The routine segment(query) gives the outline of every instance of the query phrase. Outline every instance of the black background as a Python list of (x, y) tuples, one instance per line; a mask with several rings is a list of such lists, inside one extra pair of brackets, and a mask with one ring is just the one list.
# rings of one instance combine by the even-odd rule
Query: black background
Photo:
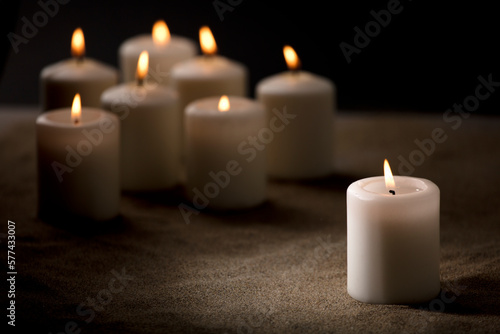
[[(117, 66), (117, 49), (125, 39), (141, 33), (149, 33), (155, 20), (164, 18), (172, 33), (191, 38), (198, 44), (198, 28), (203, 25), (209, 25), (216, 39), (220, 54), (244, 63), (250, 69), (251, 93), (253, 97), (255, 84), (263, 78), (286, 69), (282, 53), (282, 46), (289, 43), (298, 53), (304, 69), (329, 78), (335, 82), (338, 90), (338, 105), (341, 110), (386, 110), (443, 112), (474, 93), (480, 75), (486, 78), (491, 74), (494, 81), (500, 81), (500, 72), (497, 64), (500, 58), (499, 37), (499, 15), (492, 4), (477, 2), (441, 2), (400, 0), (401, 13), (391, 16), (391, 21), (357, 54), (352, 54), (352, 61), (348, 64), (339, 46), (342, 41), (354, 45), (355, 27), (364, 30), (367, 23), (375, 20), (370, 12), (386, 9), (390, 1), (362, 1), (309, 2), (233, 0), (232, 11), (224, 12), (222, 21), (215, 9), (213, 0), (180, 1), (98, 1), (70, 0), (67, 4), (59, 5), (58, 13), (49, 19), (27, 43), (19, 45), (19, 51), (15, 53), (7, 37), (8, 32), (20, 34), (23, 24), (20, 18), (25, 17), (33, 23), (33, 15), (42, 10), (37, 1), (21, 1), (17, 9), (14, 1), (1, 3), (3, 49), (8, 53), (0, 84), (0, 103), (38, 104), (38, 75), (44, 66), (70, 56), (70, 41), (73, 30), (78, 26), (82, 27), (86, 38), (87, 56)], [(494, 92), (474, 113), (499, 114), (500, 92)], [(57, 0), (40, 0), (44, 3)], [(218, 0), (223, 4), (230, 1)]]

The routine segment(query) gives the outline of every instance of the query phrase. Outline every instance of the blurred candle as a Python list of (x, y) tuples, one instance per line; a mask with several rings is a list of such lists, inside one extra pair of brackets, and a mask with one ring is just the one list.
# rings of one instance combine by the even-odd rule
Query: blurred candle
[(440, 291), (439, 263), (440, 259), (439, 232), (440, 198), (439, 188), (431, 181), (419, 178), (400, 176), (393, 177), (387, 159), (384, 163), (385, 177), (370, 177), (352, 183), (347, 190), (347, 285), (348, 293), (357, 300), (368, 303), (409, 304), (428, 301), (435, 297)]
[(239, 96), (245, 96), (247, 93), (247, 82), (248, 72), (246, 67), (240, 63), (234, 61), (222, 56), (217, 55), (217, 46), (211, 31), (208, 27), (204, 26), (199, 31), (201, 48), (204, 55), (192, 58), (174, 65), (171, 70), (174, 87), (178, 90), (181, 110), (184, 110), (187, 104), (198, 99), (206, 97), (226, 95)]
[(177, 94), (172, 89), (157, 83), (148, 76), (148, 52), (143, 50), (136, 65), (137, 78), (135, 82), (124, 83), (106, 90), (102, 95), (102, 107), (116, 114), (121, 120), (121, 160), (122, 190), (145, 191), (166, 189), (174, 186), (179, 182), (180, 166), (181, 132), (182, 123)]
[(218, 209), (239, 209), (255, 206), (265, 201), (267, 178), (266, 173), (265, 154), (257, 154), (249, 156), (240, 153), (241, 145), (247, 143), (249, 136), (256, 136), (259, 131), (265, 127), (265, 115), (263, 107), (255, 101), (243, 97), (229, 96), (199, 99), (189, 104), (186, 109), (185, 121), (186, 165), (187, 172), (186, 183), (187, 195), (198, 210), (207, 207)]
[(73, 215), (98, 220), (106, 220), (114, 218), (118, 214), (120, 197), (119, 178), (119, 123), (117, 117), (100, 109), (92, 108), (81, 108), (80, 101), (80, 96), (76, 94), (71, 108), (66, 108), (53, 110), (40, 114), (36, 121), (37, 155), (38, 161), (38, 184), (39, 216), (45, 217)]
[(133, 37), (123, 42), (118, 51), (121, 74), (121, 80), (124, 82), (134, 81), (137, 62), (139, 56), (142, 51), (147, 51), (149, 55), (149, 60), (150, 68), (149, 72), (150, 80), (165, 85), (169, 85), (170, 81), (170, 70), (173, 65), (181, 61), (194, 57), (197, 53), (197, 46), (192, 40), (179, 36), (171, 35), (167, 25), (163, 20), (158, 20), (153, 26), (152, 33)]
[(70, 105), (76, 93), (80, 94), (82, 98), (83, 106), (100, 107), (100, 96), (104, 90), (116, 84), (118, 80), (118, 73), (116, 69), (110, 66), (89, 58), (84, 57), (85, 53), (85, 42), (83, 33), (81, 29), (77, 28), (73, 34), (71, 45), (72, 58), (52, 64), (42, 69), (40, 76), (41, 96), (42, 110), (47, 110), (66, 107)]
[(333, 136), (336, 95), (335, 86), (330, 80), (305, 71), (300, 70), (300, 61), (296, 53), (291, 47), (285, 46), (283, 51), (289, 70), (261, 80), (256, 87), (256, 95), (258, 100), (264, 104), (269, 118), (274, 117), (275, 111), (285, 112), (296, 117), (285, 129), (276, 135), (274, 139), (267, 147), (269, 176), (276, 178), (299, 179), (322, 177), (330, 174), (333, 170)]

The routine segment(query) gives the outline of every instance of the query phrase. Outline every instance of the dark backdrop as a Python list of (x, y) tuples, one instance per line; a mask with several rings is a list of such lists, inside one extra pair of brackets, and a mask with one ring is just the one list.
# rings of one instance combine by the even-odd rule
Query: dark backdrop
[[(9, 52), (0, 84), (0, 103), (38, 103), (38, 76), (41, 69), (48, 64), (69, 57), (70, 39), (74, 27), (81, 26), (85, 32), (88, 56), (117, 66), (117, 49), (124, 40), (137, 34), (149, 32), (154, 21), (160, 18), (165, 19), (172, 33), (192, 38), (196, 41), (199, 27), (206, 24), (210, 26), (218, 43), (220, 54), (245, 63), (250, 68), (252, 95), (255, 84), (262, 78), (285, 69), (281, 48), (285, 44), (291, 44), (298, 53), (305, 69), (332, 79), (338, 87), (338, 104), (341, 109), (389, 109), (443, 112), (474, 93), (480, 75), (486, 78), (491, 74), (492, 80), (500, 82), (498, 35), (500, 31), (498, 14), (491, 4), (465, 2), (441, 3), (414, 0), (388, 1), (334, 1), (330, 2), (308, 1), (293, 2), (289, 1), (222, 0), (120, 1), (58, 0), (67, 3), (58, 5), (58, 12), (39, 27), (37, 33), (15, 52), (8, 38), (9, 31), (22, 36), (23, 17), (33, 23), (34, 16), (43, 20), (41, 3), (56, 3), (56, 0), (21, 1), (17, 9), (15, 1), (1, 2), (3, 56)], [(344, 42), (354, 46), (355, 26), (364, 31), (367, 23), (373, 36), (367, 45), (352, 54), (349, 64), (339, 45)], [(476, 113), (499, 114), (500, 91), (480, 103)], [(391, 15), (390, 22), (377, 31), (372, 10), (380, 15), (389, 6), (399, 13)], [(221, 19), (214, 7), (214, 3), (230, 5)]]

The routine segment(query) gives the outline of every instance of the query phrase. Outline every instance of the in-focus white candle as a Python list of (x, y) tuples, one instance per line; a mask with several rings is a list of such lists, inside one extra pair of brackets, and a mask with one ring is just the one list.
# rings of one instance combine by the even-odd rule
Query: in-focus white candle
[(47, 66), (43, 68), (40, 74), (40, 97), (43, 111), (66, 107), (70, 105), (76, 93), (79, 93), (82, 99), (83, 106), (100, 108), (100, 96), (105, 89), (117, 84), (118, 80), (118, 72), (115, 68), (90, 58), (84, 57), (85, 47), (83, 33), (79, 27), (74, 33), (71, 46), (73, 57)]
[(182, 124), (177, 95), (172, 89), (149, 80), (148, 71), (148, 51), (143, 51), (136, 66), (138, 73), (138, 78), (136, 82), (128, 82), (108, 89), (102, 95), (102, 107), (116, 114), (121, 120), (121, 161), (122, 189), (132, 191), (146, 191), (168, 189), (179, 183), (180, 169), (181, 132)]
[(152, 34), (146, 34), (133, 37), (123, 42), (118, 51), (121, 75), (121, 81), (126, 82), (135, 81), (135, 74), (137, 62), (140, 54), (144, 50), (149, 53), (150, 75), (150, 80), (165, 85), (170, 85), (170, 71), (172, 66), (177, 63), (193, 57), (197, 54), (197, 45), (191, 40), (184, 37), (172, 35), (164, 21), (158, 21), (153, 25)]
[(79, 114), (78, 96), (74, 104), (73, 111), (69, 108), (59, 109), (46, 112), (39, 115), (36, 121), (37, 154), (38, 162), (38, 182), (39, 216), (44, 217), (54, 217), (71, 215), (98, 220), (106, 220), (114, 218), (118, 214), (120, 197), (119, 178), (119, 122), (117, 117), (103, 110), (94, 108), (82, 108)]
[(188, 105), (185, 113), (186, 175), (186, 186), (187, 196), (198, 210), (207, 207), (218, 209), (239, 209), (255, 206), (265, 201), (267, 179), (265, 154), (244, 155), (241, 151), (241, 146), (248, 142), (249, 136), (256, 136), (259, 131), (265, 127), (265, 113), (263, 107), (255, 101), (243, 97), (229, 96), (228, 104), (224, 105), (225, 98), (214, 97), (197, 100)]
[(314, 178), (326, 176), (333, 171), (333, 142), (334, 114), (336, 107), (336, 92), (334, 84), (329, 79), (304, 71), (299, 70), (300, 61), (291, 47), (284, 47), (284, 55), (290, 70), (261, 80), (256, 87), (256, 95), (258, 100), (264, 104), (269, 118), (275, 117), (273, 110), (285, 111), (295, 117), (291, 123), (282, 131), (278, 133), (266, 149), (268, 154), (268, 173), (272, 178), (295, 179), (301, 179)]
[(386, 179), (382, 176), (366, 178), (352, 183), (347, 190), (347, 287), (349, 295), (362, 302), (392, 304), (408, 304), (428, 301), (436, 296), (440, 290), (440, 277), (439, 270), (440, 252), (439, 231), (440, 197), (439, 188), (431, 181), (419, 178), (402, 176), (394, 176), (395, 186), (386, 186)]
[(191, 102), (201, 98), (224, 95), (241, 96), (246, 96), (247, 92), (248, 70), (243, 64), (216, 54), (217, 48), (213, 35), (208, 27), (202, 27), (200, 30), (200, 44), (204, 55), (195, 57), (179, 63), (173, 66), (171, 71), (172, 75), (172, 82), (179, 94), (180, 107), (182, 111)]

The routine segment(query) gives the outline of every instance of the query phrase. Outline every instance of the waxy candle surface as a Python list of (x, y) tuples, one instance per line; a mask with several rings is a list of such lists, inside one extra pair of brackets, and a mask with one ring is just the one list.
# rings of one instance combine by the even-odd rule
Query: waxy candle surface
[(265, 154), (256, 152), (250, 155), (244, 150), (248, 147), (248, 137), (257, 135), (259, 131), (265, 127), (265, 115), (263, 107), (255, 101), (243, 97), (229, 96), (230, 108), (226, 111), (219, 111), (218, 106), (220, 97), (205, 98), (193, 102), (186, 107), (185, 118), (186, 167), (187, 171), (186, 183), (187, 197), (192, 200), (198, 210), (207, 206), (218, 209), (237, 209), (250, 207), (262, 203), (266, 197), (266, 186), (267, 182)]
[(191, 102), (202, 98), (225, 95), (238, 96), (247, 96), (248, 74), (247, 67), (240, 63), (222, 56), (217, 55), (217, 45), (215, 40), (209, 27), (205, 26), (199, 29), (200, 45), (203, 55), (179, 63), (172, 67), (172, 83), (179, 94), (180, 106), (182, 110)]
[(40, 96), (43, 111), (67, 107), (71, 105), (75, 94), (79, 94), (82, 98), (83, 106), (96, 107), (100, 107), (100, 96), (104, 90), (116, 84), (118, 80), (118, 71), (112, 67), (96, 60), (84, 57), (85, 51), (85, 41), (83, 32), (79, 27), (74, 31), (71, 43), (71, 51), (73, 58), (65, 60), (46, 66), (40, 73)]
[(184, 109), (189, 103), (199, 99), (214, 96), (226, 95), (239, 96), (245, 96), (247, 92), (248, 71), (246, 67), (238, 62), (234, 61), (222, 56), (214, 55), (209, 56), (199, 56), (177, 64), (172, 67), (172, 76), (173, 84), (179, 94), (180, 106)]
[(43, 69), (40, 75), (42, 108), (44, 111), (61, 108), (71, 105), (71, 101), (77, 92), (82, 96), (82, 102), (84, 106), (94, 107), (98, 108), (100, 105), (100, 97), (103, 91), (114, 85), (118, 82), (118, 71), (112, 67), (92, 59), (85, 58), (81, 60), (77, 59), (67, 59), (48, 66)]
[(145, 50), (149, 52), (150, 74), (155, 82), (164, 85), (170, 85), (171, 70), (172, 66), (179, 62), (186, 60), (195, 56), (197, 52), (197, 48), (194, 42), (186, 38), (178, 36), (171, 36), (170, 40), (164, 45), (155, 44), (151, 35), (144, 34), (130, 38), (123, 43), (119, 49), (119, 59), (121, 74), (121, 80), (124, 82), (134, 81), (135, 77), (137, 61), (141, 52)]
[(273, 110), (285, 111), (295, 117), (283, 131), (276, 135), (274, 141), (269, 144), (267, 149), (268, 157), (268, 172), (271, 177), (289, 179), (301, 179), (321, 177), (328, 175), (333, 171), (333, 146), (334, 116), (336, 100), (336, 92), (334, 84), (327, 79), (305, 71), (287, 71), (264, 79), (256, 85), (256, 95), (258, 100), (265, 105), (268, 117), (272, 118), (274, 114)]
[(97, 220), (108, 220), (118, 215), (120, 194), (119, 179), (119, 123), (116, 116), (99, 109), (91, 108), (82, 108), (82, 113), (77, 124), (71, 119), (71, 112), (69, 108), (45, 112), (36, 119), (36, 139), (37, 137), (39, 212), (40, 216), (74, 215)]
[(439, 233), (440, 195), (439, 188), (431, 181), (414, 177), (394, 176), (395, 182), (394, 195), (386, 188), (384, 176), (362, 179), (351, 184), (347, 190), (347, 257), (348, 293), (354, 298), (362, 302), (375, 303), (406, 304), (428, 301), (436, 296), (440, 289), (439, 262), (440, 258)]
[(166, 189), (174, 186), (179, 182), (180, 172), (181, 129), (182, 125), (177, 95), (173, 90), (161, 85), (148, 85), (140, 86), (134, 82), (129, 82), (113, 87), (105, 91), (102, 96), (102, 107), (114, 113), (120, 118), (121, 126), (121, 158), (122, 190), (145, 191)]

